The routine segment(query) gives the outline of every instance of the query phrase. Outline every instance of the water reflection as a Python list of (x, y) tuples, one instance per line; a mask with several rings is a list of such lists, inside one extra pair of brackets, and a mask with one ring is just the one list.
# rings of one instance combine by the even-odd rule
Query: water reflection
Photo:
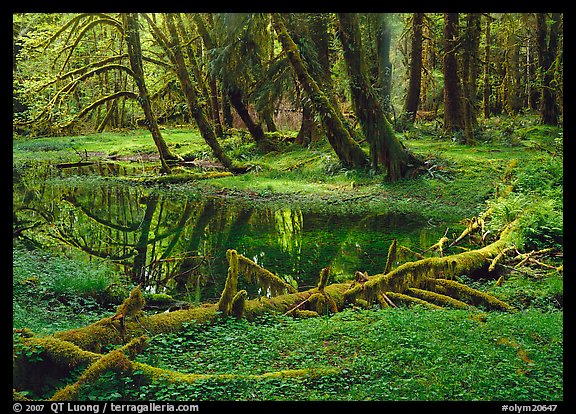
[[(245, 202), (189, 195), (176, 195), (168, 191), (92, 180), (89, 185), (79, 180), (63, 180), (56, 169), (50, 167), (14, 172), (13, 223), (15, 230), (33, 228), (33, 232), (26, 230), (27, 235), (42, 243), (53, 241), (71, 246), (92, 258), (100, 258), (117, 264), (135, 282), (155, 291), (166, 291), (178, 297), (194, 301), (216, 300), (223, 286), (227, 268), (225, 250), (232, 248), (291, 283), (296, 283), (302, 289), (315, 285), (321, 268), (330, 265), (334, 275), (352, 275), (356, 269), (373, 274), (383, 271), (388, 247), (394, 238), (416, 250), (430, 246), (442, 235), (444, 228), (430, 228), (422, 219), (392, 214), (344, 216), (305, 212), (289, 206), (274, 209), (254, 206)], [(257, 287), (247, 286), (250, 296), (258, 293)]]

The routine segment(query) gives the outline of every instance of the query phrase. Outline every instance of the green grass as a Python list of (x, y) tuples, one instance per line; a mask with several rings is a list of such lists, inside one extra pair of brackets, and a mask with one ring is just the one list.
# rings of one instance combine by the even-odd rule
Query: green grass
[(323, 400), (381, 401), (450, 400), (462, 401), (533, 400), (557, 401), (563, 399), (562, 312), (525, 311), (514, 315), (495, 312), (476, 318), (468, 311), (430, 311), (419, 308), (389, 310), (346, 310), (333, 316), (301, 320), (272, 315), (254, 322), (229, 318), (206, 325), (190, 325), (177, 334), (159, 335), (151, 339), (148, 347), (137, 360), (167, 369), (190, 373), (217, 374), (260, 374), (288, 369), (311, 368), (336, 368), (340, 373), (312, 378), (303, 378), (258, 380), (242, 378), (201, 380), (191, 385), (173, 384), (161, 379), (152, 383), (142, 382), (138, 375), (128, 377), (111, 373), (83, 391), (82, 397), (87, 399), (204, 400), (269, 400), (300, 401)]
[[(454, 142), (429, 124), (418, 124), (400, 137), (407, 148), (428, 162), (429, 172), (415, 179), (407, 179), (394, 183), (387, 183), (383, 174), (374, 174), (370, 171), (348, 170), (341, 167), (334, 152), (326, 142), (321, 142), (310, 148), (303, 148), (296, 144), (283, 144), (283, 151), (261, 155), (247, 134), (238, 132), (222, 140), (222, 146), (232, 158), (251, 167), (250, 172), (242, 175), (210, 179), (179, 185), (170, 180), (173, 190), (200, 192), (207, 194), (229, 190), (235, 192), (227, 194), (253, 198), (259, 201), (286, 202), (306, 207), (322, 204), (322, 208), (340, 207), (344, 200), (347, 209), (358, 209), (364, 211), (393, 211), (409, 213), (418, 212), (429, 218), (454, 222), (485, 210), (485, 201), (493, 196), (511, 160), (516, 160), (520, 188), (538, 187), (538, 178), (543, 174), (555, 181), (555, 188), (561, 188), (562, 174), (561, 147), (562, 129), (538, 125), (536, 117), (515, 118), (495, 117), (483, 123), (483, 130), (478, 133), (479, 143), (474, 147)], [(92, 153), (90, 159), (100, 159), (106, 155), (133, 156), (156, 153), (149, 131), (138, 130), (129, 132), (117, 133), (110, 132), (73, 137), (39, 138), (31, 140), (15, 139), (13, 145), (15, 168), (25, 163), (49, 160), (72, 162), (80, 160), (76, 151)], [(197, 130), (184, 128), (167, 128), (162, 131), (168, 146), (184, 159), (212, 159), (211, 152)], [(152, 165), (153, 169), (142, 169), (146, 176), (159, 170), (159, 161), (141, 161), (142, 165)], [(122, 161), (133, 166), (134, 162)], [(293, 130), (286, 135), (296, 134)]]

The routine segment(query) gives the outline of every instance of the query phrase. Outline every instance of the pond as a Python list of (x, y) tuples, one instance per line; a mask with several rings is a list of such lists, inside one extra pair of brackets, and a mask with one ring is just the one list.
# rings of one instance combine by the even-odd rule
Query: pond
[[(148, 291), (168, 293), (177, 298), (197, 303), (218, 300), (227, 272), (226, 249), (234, 249), (301, 290), (315, 286), (321, 269), (330, 265), (332, 281), (342, 281), (352, 278), (356, 269), (371, 275), (383, 272), (390, 243), (396, 238), (399, 244), (421, 252), (436, 242), (445, 233), (446, 225), (432, 225), (422, 216), (393, 213), (353, 214), (303, 210), (287, 203), (280, 205), (213, 196), (203, 196), (197, 191), (174, 191), (167, 188), (152, 188), (103, 179), (87, 179), (86, 174), (105, 175), (131, 174), (128, 170), (110, 166), (83, 166), (63, 168), (48, 165), (14, 169), (13, 202), (13, 220), (16, 227), (34, 226), (38, 240), (70, 246), (93, 260), (99, 258), (115, 264), (136, 282), (141, 282)], [(245, 282), (249, 295), (267, 294)]]

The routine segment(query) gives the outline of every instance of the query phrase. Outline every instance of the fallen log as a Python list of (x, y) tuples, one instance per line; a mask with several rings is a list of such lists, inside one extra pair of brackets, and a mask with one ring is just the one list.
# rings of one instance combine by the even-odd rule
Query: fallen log
[[(492, 259), (511, 243), (513, 226), (509, 226), (497, 241), (482, 248), (442, 257), (433, 257), (405, 263), (387, 273), (370, 276), (364, 284), (357, 284), (351, 288), (349, 283), (337, 283), (326, 286), (324, 281), (317, 287), (305, 291), (282, 294), (277, 296), (248, 299), (244, 296), (236, 298), (236, 314), (241, 307), (242, 317), (249, 319), (268, 313), (284, 314), (296, 310), (318, 311), (318, 300), (325, 302), (329, 311), (334, 312), (341, 310), (346, 306), (355, 304), (357, 299), (377, 304), (379, 294), (383, 293), (393, 300), (389, 292), (410, 295), (409, 289), (416, 289), (438, 291), (443, 283), (436, 279), (449, 279), (462, 275), (470, 275), (479, 270), (487, 268)], [(231, 286), (229, 291), (225, 288), (225, 299), (217, 304), (208, 304), (167, 313), (159, 313), (125, 321), (121, 333), (110, 318), (105, 318), (85, 327), (56, 333), (53, 337), (75, 344), (88, 351), (98, 352), (105, 346), (111, 344), (123, 344), (138, 336), (172, 332), (178, 332), (184, 323), (204, 323), (231, 313), (233, 299), (238, 292), (236, 286)], [(491, 309), (514, 312), (514, 308), (488, 295), (461, 284), (453, 285), (444, 288), (447, 295), (475, 306), (481, 305)], [(246, 259), (237, 253), (238, 265)], [(237, 285), (237, 280), (226, 282)]]
[[(113, 316), (105, 318), (86, 327), (59, 332), (49, 336), (37, 337), (28, 332), (20, 338), (22, 346), (35, 348), (35, 355), (41, 354), (43, 367), (53, 367), (60, 373), (84, 367), (84, 371), (75, 382), (59, 390), (52, 396), (53, 400), (72, 400), (77, 398), (80, 387), (90, 384), (107, 371), (121, 371), (129, 374), (137, 370), (150, 380), (161, 376), (175, 382), (189, 382), (210, 378), (223, 379), (236, 378), (238, 375), (185, 374), (169, 371), (132, 361), (133, 357), (144, 345), (147, 337), (163, 333), (179, 332), (185, 324), (210, 322), (218, 318), (230, 316), (252, 320), (263, 314), (291, 314), (297, 317), (313, 317), (321, 314), (338, 312), (350, 305), (367, 308), (378, 302), (383, 306), (394, 306), (398, 303), (422, 305), (432, 309), (444, 309), (444, 306), (473, 309), (477, 306), (508, 312), (517, 311), (513, 307), (488, 294), (479, 291), (450, 279), (464, 274), (468, 275), (488, 267), (495, 257), (513, 244), (515, 226), (512, 224), (502, 232), (498, 240), (477, 250), (441, 257), (432, 257), (405, 263), (384, 274), (367, 276), (365, 283), (340, 283), (328, 284), (329, 268), (321, 270), (317, 286), (309, 290), (248, 299), (246, 290), (238, 290), (239, 273), (244, 272), (256, 272), (266, 285), (274, 284), (281, 291), (289, 290), (277, 276), (254, 266), (245, 258), (232, 249), (227, 252), (230, 267), (224, 289), (218, 302), (167, 313), (146, 315), (141, 312), (144, 304), (139, 285), (135, 288)], [(28, 358), (26, 352), (20, 352), (14, 359), (14, 398), (20, 398), (17, 389), (27, 389), (26, 383), (43, 380), (33, 373), (38, 372), (36, 360)], [(326, 369), (275, 371), (260, 375), (243, 375), (247, 379), (261, 379), (279, 377), (327, 375), (334, 372)], [(120, 348), (105, 354), (100, 353), (112, 345), (124, 345)]]

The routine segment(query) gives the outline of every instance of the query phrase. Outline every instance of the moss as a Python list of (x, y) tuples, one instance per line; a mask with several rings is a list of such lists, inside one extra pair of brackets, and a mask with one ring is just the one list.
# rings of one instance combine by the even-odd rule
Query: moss
[(469, 308), (469, 305), (461, 301), (448, 296), (437, 293), (415, 288), (411, 288), (406, 290), (406, 294), (426, 301), (441, 306), (447, 306), (452, 307), (458, 309), (465, 309)]
[(442, 257), (427, 258), (413, 262), (407, 262), (386, 274), (373, 275), (363, 286), (357, 285), (349, 289), (345, 294), (346, 302), (353, 303), (357, 297), (361, 297), (370, 302), (376, 300), (378, 293), (382, 291), (391, 291), (403, 294), (408, 288), (421, 288), (428, 279), (443, 278), (451, 278), (462, 275), (472, 275), (488, 266), (488, 260), (496, 256), (507, 244), (513, 232), (515, 226), (511, 226), (502, 233), (500, 239), (480, 249)]
[(328, 281), (330, 268), (326, 267), (321, 270), (320, 273), (319, 277), (318, 288), (320, 291), (324, 291), (325, 286), (326, 286)]
[(239, 272), (245, 276), (247, 280), (255, 282), (265, 291), (270, 290), (271, 294), (274, 296), (286, 293), (293, 293), (297, 291), (293, 286), (287, 283), (271, 272), (244, 256), (238, 254), (239, 268)]
[(367, 301), (361, 298), (356, 298), (355, 303), (358, 307), (365, 309), (369, 309), (370, 307), (370, 303)]
[(407, 295), (401, 293), (393, 292), (386, 292), (386, 295), (396, 303), (410, 305), (419, 305), (427, 307), (432, 309), (443, 310), (444, 308), (424, 300)]
[(49, 336), (44, 337), (26, 339), (23, 343), (27, 346), (30, 346), (42, 350), (42, 359), (60, 366), (72, 369), (83, 364), (91, 363), (98, 359), (101, 355), (100, 354), (84, 350), (72, 343)]
[(298, 318), (306, 318), (317, 317), (320, 315), (316, 312), (311, 310), (304, 310), (296, 309), (295, 311), (294, 309), (293, 315)]
[(383, 273), (385, 274), (389, 272), (392, 268), (392, 264), (396, 261), (397, 249), (397, 239), (393, 239), (393, 241), (390, 246), (388, 251), (386, 263)]
[(238, 271), (239, 267), (238, 262), (238, 253), (234, 250), (229, 249), (226, 254), (229, 263), (229, 267), (224, 287), (217, 305), (218, 310), (226, 315), (230, 315), (230, 307), (233, 299), (237, 292), (238, 276)]
[(457, 298), (477, 306), (481, 305), (490, 309), (495, 309), (508, 312), (515, 312), (518, 310), (510, 305), (509, 305), (493, 296), (452, 280), (440, 279), (436, 279), (427, 281), (427, 288), (446, 295)]
[(303, 377), (314, 378), (329, 375), (339, 374), (340, 370), (335, 368), (316, 368), (292, 369), (269, 372), (261, 374), (188, 374), (172, 371), (150, 366), (142, 363), (133, 363), (133, 369), (141, 371), (143, 376), (150, 381), (162, 381), (191, 384), (200, 380), (234, 380), (238, 379), (253, 380), (264, 380), (278, 378), (299, 378)]
[(109, 370), (114, 370), (120, 372), (126, 372), (131, 370), (131, 363), (126, 356), (121, 350), (114, 350), (104, 356), (90, 366), (80, 377), (74, 384), (68, 385), (56, 392), (50, 399), (53, 401), (68, 401), (75, 400), (77, 396), (81, 386), (95, 381), (105, 372)]
[(241, 318), (243, 315), (247, 294), (246, 290), (240, 290), (234, 297), (232, 300), (231, 307), (231, 314), (237, 318)]
[(153, 305), (158, 305), (169, 304), (174, 302), (174, 298), (171, 296), (167, 294), (149, 293), (145, 293), (144, 296), (145, 301), (148, 305), (155, 304)]
[(131, 318), (140, 316), (142, 313), (142, 309), (145, 303), (143, 295), (139, 285), (138, 284), (131, 292), (129, 296), (117, 309), (116, 316), (120, 316), (122, 318)]

